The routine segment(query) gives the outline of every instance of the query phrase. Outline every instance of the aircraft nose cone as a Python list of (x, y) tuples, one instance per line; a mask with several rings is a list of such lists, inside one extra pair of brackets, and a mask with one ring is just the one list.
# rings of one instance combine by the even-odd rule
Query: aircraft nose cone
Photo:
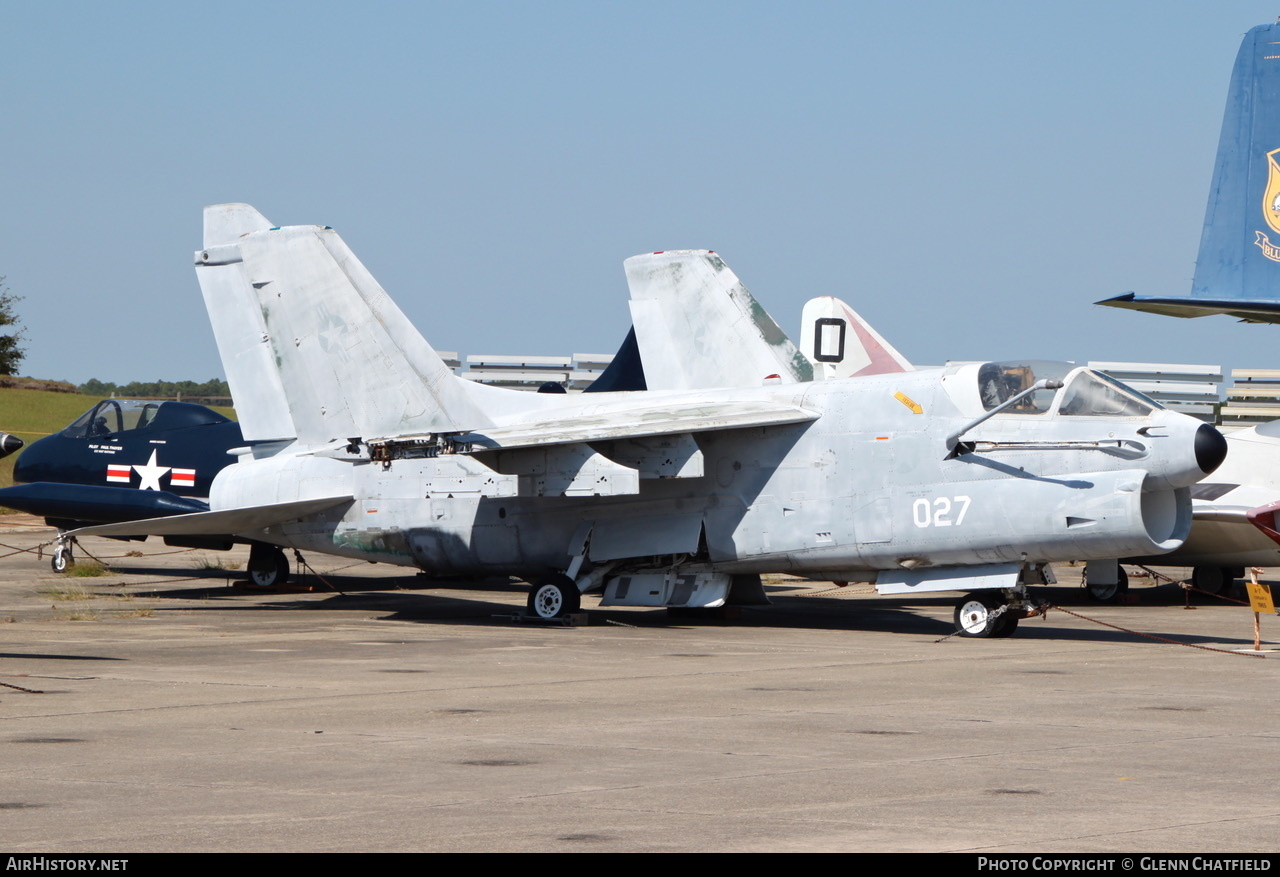
[(7, 456), (21, 449), (25, 445), (24, 441), (17, 437), (9, 434), (0, 434), (0, 458)]
[(1199, 467), (1206, 475), (1216, 470), (1226, 457), (1228, 447), (1225, 437), (1215, 428), (1208, 424), (1203, 424), (1197, 431), (1194, 444), (1196, 460)]

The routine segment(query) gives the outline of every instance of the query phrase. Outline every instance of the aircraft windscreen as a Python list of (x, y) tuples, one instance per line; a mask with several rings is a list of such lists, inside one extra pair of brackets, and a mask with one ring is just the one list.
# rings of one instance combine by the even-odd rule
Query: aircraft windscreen
[(1144, 416), (1161, 406), (1153, 400), (1126, 386), (1107, 375), (1095, 371), (1081, 370), (1071, 381), (1065, 389), (1059, 413), (1070, 416)]
[[(1040, 379), (1062, 380), (1075, 366), (1062, 362), (1028, 360), (985, 363), (980, 369), (978, 375), (980, 397), (984, 408), (989, 411), (1032, 386)], [(1032, 393), (1007, 410), (1011, 413), (1040, 414), (1048, 412), (1058, 391), (1043, 389)]]
[(73, 438), (91, 438), (111, 436), (125, 432), (166, 430), (224, 422), (228, 419), (202, 406), (189, 403), (107, 399), (97, 404), (62, 431), (62, 435)]

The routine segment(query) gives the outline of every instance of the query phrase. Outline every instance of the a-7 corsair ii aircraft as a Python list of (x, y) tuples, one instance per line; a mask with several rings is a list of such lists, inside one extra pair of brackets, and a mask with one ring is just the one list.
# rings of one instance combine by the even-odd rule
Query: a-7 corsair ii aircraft
[[(763, 600), (759, 574), (779, 571), (824, 580), (875, 579), (882, 593), (971, 590), (956, 609), (960, 631), (970, 636), (1008, 636), (1029, 607), (1025, 584), (1042, 581), (1049, 561), (1155, 554), (1181, 545), (1191, 521), (1189, 487), (1221, 463), (1226, 443), (1214, 428), (1168, 410), (1099, 374), (1062, 363), (989, 363), (852, 378), (731, 388), (561, 395), (523, 393), (470, 383), (453, 374), (331, 228), (316, 226), (276, 227), (247, 204), (206, 207), (204, 245), (194, 260), (246, 441), (256, 443), (214, 478), (209, 512), (84, 528), (73, 535), (230, 533), (283, 546), (462, 575), (509, 574), (532, 582), (529, 609), (548, 618), (576, 609), (584, 592), (603, 590), (602, 605), (702, 607)], [(728, 271), (717, 255), (705, 255), (708, 271)]]

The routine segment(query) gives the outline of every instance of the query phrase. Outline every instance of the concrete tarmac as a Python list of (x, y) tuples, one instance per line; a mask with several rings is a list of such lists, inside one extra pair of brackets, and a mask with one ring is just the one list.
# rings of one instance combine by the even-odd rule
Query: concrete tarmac
[[(525, 590), (515, 584), (442, 586), (393, 568), (308, 556), (335, 589), (262, 594), (232, 587), (220, 562), (245, 563), (247, 550), (217, 553), (90, 539), (84, 547), (110, 566), (102, 577), (60, 577), (31, 552), (0, 558), (0, 683), (0, 722), (0, 849), (10, 853), (190, 851), (703, 851), (1274, 852), (1279, 848), (1280, 655), (1262, 659), (1218, 651), (1252, 647), (1253, 613), (1246, 607), (1198, 597), (1189, 611), (1177, 586), (1134, 583), (1132, 605), (1097, 606), (1075, 584), (1079, 570), (1060, 568), (1063, 586), (1034, 590), (1058, 606), (1127, 630), (1118, 630), (1058, 611), (1026, 621), (1009, 640), (950, 639), (954, 598), (876, 598), (867, 587), (784, 581), (768, 587), (775, 605), (729, 620), (673, 619), (661, 610), (600, 609), (586, 596), (588, 627), (550, 627), (509, 621), (524, 606)], [(0, 521), (0, 553), (36, 546), (53, 532), (17, 516)], [(1280, 642), (1280, 617), (1262, 617), (1264, 648)]]

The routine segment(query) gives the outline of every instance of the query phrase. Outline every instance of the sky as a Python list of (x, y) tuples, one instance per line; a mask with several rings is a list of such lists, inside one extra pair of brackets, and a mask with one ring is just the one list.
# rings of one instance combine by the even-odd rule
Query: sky
[(245, 200), (278, 224), (332, 225), (437, 349), (473, 354), (613, 352), (629, 327), (622, 259), (637, 253), (678, 248), (714, 248), (783, 327), (798, 338), (801, 305), (813, 295), (840, 295), (915, 363), (1022, 357), (1216, 364), (1226, 368), (1280, 368), (1280, 326), (1243, 325), (1225, 317), (1183, 320), (1093, 306), (1118, 293), (1188, 294), (1231, 66), (1244, 31), (1280, 16), (1280, 3), (1256, 0), (877, 2), (577, 2), (35, 3), (0, 0), (5, 48), (0, 53), (0, 268), (27, 331), (24, 375), (69, 381), (204, 380), (223, 374), (192, 269), (204, 204)]

